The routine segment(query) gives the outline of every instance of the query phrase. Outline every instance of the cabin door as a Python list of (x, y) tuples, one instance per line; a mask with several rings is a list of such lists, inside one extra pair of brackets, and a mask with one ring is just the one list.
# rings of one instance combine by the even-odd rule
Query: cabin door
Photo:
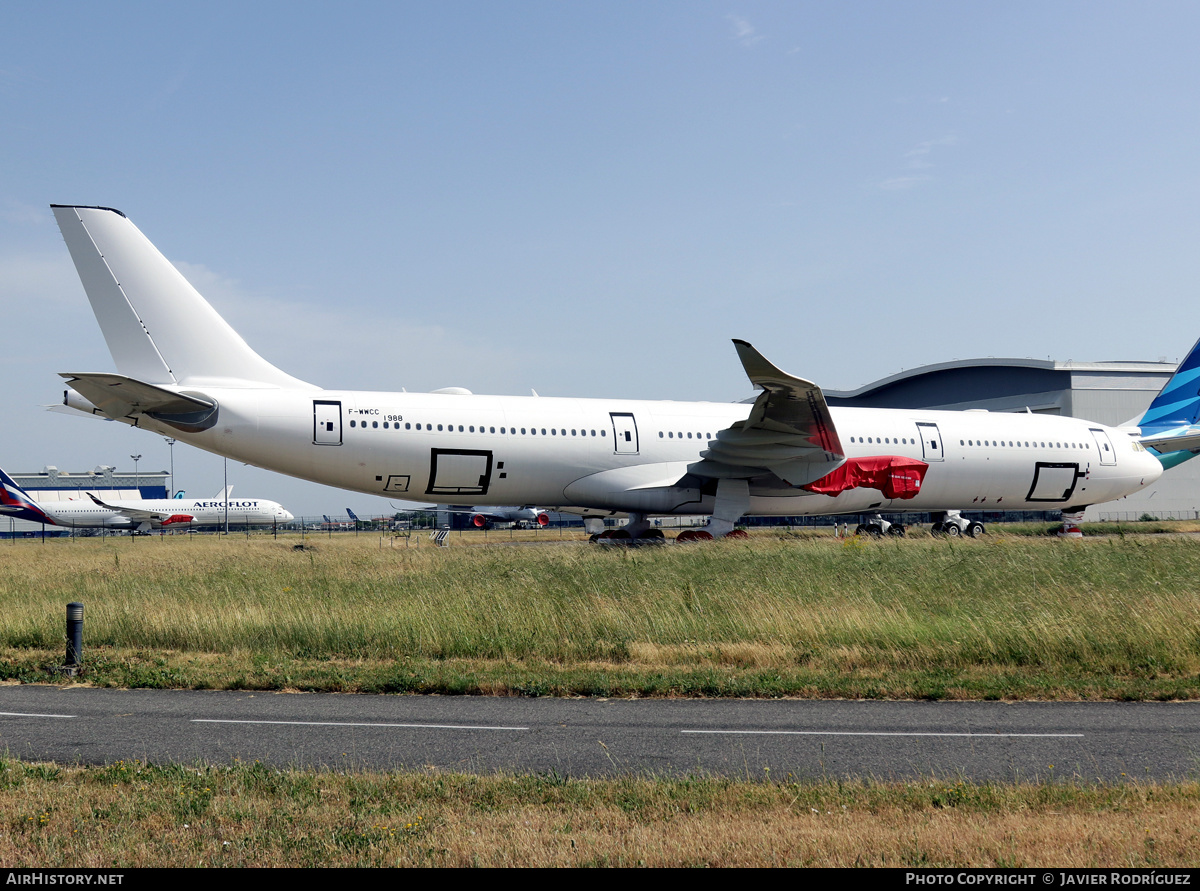
[(929, 422), (917, 422), (916, 426), (920, 432), (923, 448), (923, 454), (925, 462), (939, 462), (944, 460), (944, 451), (942, 438), (936, 424)]
[(314, 400), (313, 406), (314, 416), (314, 426), (313, 443), (317, 445), (342, 445), (341, 402), (337, 401)]
[(625, 413), (611, 412), (610, 416), (614, 434), (614, 449), (616, 454), (626, 454), (635, 455), (639, 453), (638, 434), (635, 419), (633, 413)]

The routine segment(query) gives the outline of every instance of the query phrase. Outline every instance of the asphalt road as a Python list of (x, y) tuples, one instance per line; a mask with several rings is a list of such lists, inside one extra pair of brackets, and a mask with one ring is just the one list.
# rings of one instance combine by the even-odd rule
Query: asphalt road
[(90, 764), (126, 760), (226, 763), (257, 760), (280, 766), (438, 770), (470, 772), (552, 772), (574, 776), (706, 773), (745, 777), (775, 776), (904, 779), (935, 776), (982, 780), (1016, 780), (1054, 777), (1112, 781), (1196, 777), (1200, 772), (1200, 703), (965, 703), (756, 700), (594, 700), (125, 690), (0, 685), (0, 750), (21, 759)]

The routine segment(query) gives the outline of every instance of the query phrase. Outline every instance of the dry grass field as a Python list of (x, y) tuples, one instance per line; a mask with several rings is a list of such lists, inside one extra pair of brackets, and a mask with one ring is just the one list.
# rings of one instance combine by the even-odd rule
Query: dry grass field
[[(64, 604), (85, 602), (87, 671), (80, 682), (103, 685), (550, 695), (896, 697), (900, 698), (1191, 699), (1200, 695), (1199, 543), (1190, 535), (1114, 535), (1076, 541), (1056, 541), (1017, 529), (978, 540), (838, 540), (820, 533), (772, 534), (696, 547), (610, 548), (575, 542), (457, 540), (448, 548), (376, 535), (274, 539), (266, 536), (122, 538), (0, 543), (0, 673), (11, 681), (66, 682), (49, 671), (62, 660)], [(6, 866), (319, 865), (787, 865), (1164, 867), (1197, 865), (1200, 788), (1196, 783), (1095, 785), (1058, 781), (1020, 785), (812, 781), (649, 778), (580, 780), (557, 777), (279, 771), (259, 765), (45, 765), (0, 758), (0, 862)]]
[(999, 533), (974, 542), (917, 538), (881, 541), (776, 535), (698, 546), (602, 547), (573, 542), (438, 548), (375, 535), (275, 540), (268, 536), (121, 538), (0, 543), (0, 678), (50, 680), (46, 670), (62, 661), (64, 606), (75, 599), (86, 605), (87, 682), (112, 685), (455, 693), (953, 698), (1179, 699), (1200, 695), (1200, 617), (1194, 585), (1200, 574), (1200, 543), (1190, 535), (1115, 536), (1067, 541)]
[(1200, 864), (1199, 785), (1082, 786), (1063, 783), (1011, 786), (935, 781), (905, 784), (677, 779), (571, 780), (553, 776), (524, 777), (279, 771), (258, 765), (158, 766), (121, 762), (102, 768), (69, 768), (0, 760), (0, 863), (7, 867), (286, 866), (598, 866), (1195, 867)]

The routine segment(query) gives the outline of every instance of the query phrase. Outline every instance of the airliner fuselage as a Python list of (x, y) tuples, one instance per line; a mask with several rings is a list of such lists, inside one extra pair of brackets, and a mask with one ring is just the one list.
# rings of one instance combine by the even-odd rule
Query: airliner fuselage
[[(712, 512), (712, 495), (699, 480), (687, 486), (687, 469), (722, 429), (748, 418), (749, 404), (393, 393), (354, 391), (205, 388), (219, 406), (215, 425), (193, 434), (143, 416), (139, 425), (219, 454), (299, 477), (389, 498), (452, 504), (535, 504), (587, 514), (634, 511), (705, 515)], [(854, 488), (830, 496), (790, 487), (751, 486), (751, 513), (765, 515), (807, 515), (874, 510), (1053, 509), (1105, 502), (1127, 495), (1155, 481), (1163, 471), (1158, 460), (1123, 432), (1082, 420), (1032, 414), (831, 408), (846, 458), (897, 455), (929, 464), (919, 494), (887, 500), (878, 489)]]

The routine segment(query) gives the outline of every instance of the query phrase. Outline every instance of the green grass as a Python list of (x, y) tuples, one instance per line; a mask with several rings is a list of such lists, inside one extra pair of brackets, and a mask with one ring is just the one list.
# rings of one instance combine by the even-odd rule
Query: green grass
[(1200, 543), (1187, 536), (1133, 536), (1061, 541), (999, 533), (978, 541), (915, 539), (870, 541), (770, 536), (691, 547), (609, 548), (577, 544), (395, 549), (376, 536), (321, 540), (298, 552), (290, 541), (257, 538), (116, 539), (0, 544), (0, 677), (43, 681), (47, 667), (61, 660), (65, 602), (85, 602), (88, 681), (112, 685), (519, 694), (1138, 699), (1196, 698), (1200, 693), (1200, 614), (1194, 589), (1200, 574)]

